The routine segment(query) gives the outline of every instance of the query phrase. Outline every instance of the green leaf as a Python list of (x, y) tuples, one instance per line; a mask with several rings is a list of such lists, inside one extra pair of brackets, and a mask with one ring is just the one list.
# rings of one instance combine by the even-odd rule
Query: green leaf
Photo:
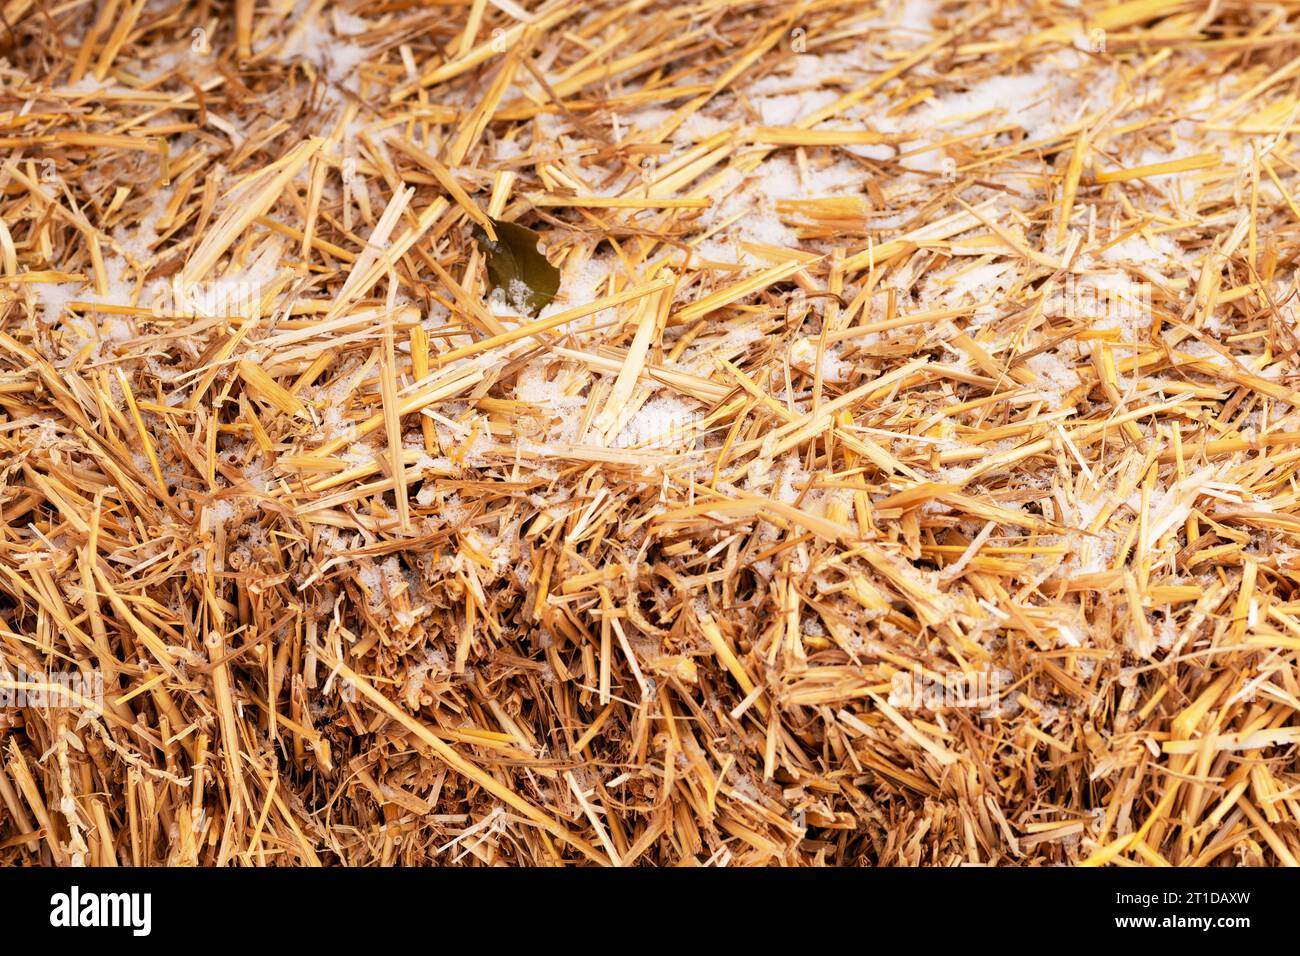
[(488, 277), (492, 292), (501, 289), (510, 305), (533, 317), (554, 300), (560, 284), (560, 273), (538, 249), (539, 235), (536, 231), (512, 222), (491, 220), (497, 236), (496, 241), (491, 240), (479, 226), (474, 227), (474, 238), (485, 254)]

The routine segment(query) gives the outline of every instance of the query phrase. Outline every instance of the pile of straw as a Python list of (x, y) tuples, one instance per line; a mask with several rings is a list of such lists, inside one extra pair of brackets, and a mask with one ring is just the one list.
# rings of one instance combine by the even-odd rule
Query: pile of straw
[[(0, 665), (0, 862), (68, 865), (436, 865), (1295, 864), (1300, 850), (1300, 592), (1296, 291), (1300, 4), (1169, 0), (1068, 3), (500, 0), (192, 3), (175, 0), (5, 1), (0, 39)], [(496, 220), (535, 228), (562, 277), (558, 299), (533, 315), (510, 290), (491, 290), (475, 231)]]

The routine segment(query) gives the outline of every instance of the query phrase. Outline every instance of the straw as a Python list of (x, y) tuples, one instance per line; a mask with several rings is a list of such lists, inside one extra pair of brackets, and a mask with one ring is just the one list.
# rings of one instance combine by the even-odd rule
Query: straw
[[(1300, 858), (1300, 578), (1297, 73), (1300, 5), (1141, 0), (977, 5), (816, 0), (670, 4), (661, 0), (163, 4), (7, 5), (0, 196), (0, 863), (30, 865), (1089, 865), (1295, 865)], [(554, 304), (530, 314), (525, 289), (496, 289), (475, 235), (505, 221), (533, 229), (562, 278)]]

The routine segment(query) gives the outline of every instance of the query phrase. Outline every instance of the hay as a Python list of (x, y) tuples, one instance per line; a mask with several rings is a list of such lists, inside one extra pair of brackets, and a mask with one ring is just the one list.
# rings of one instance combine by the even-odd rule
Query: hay
[[(0, 710), (0, 862), (65, 865), (678, 864), (1288, 864), (1300, 856), (1300, 631), (1296, 288), (1297, 6), (1160, 0), (1073, 4), (583, 2), (418, 4), (354, 2), (36, 4), (4, 3), (0, 187), (0, 655), (3, 692), (48, 695)], [(473, 230), (498, 220), (537, 228), (563, 277), (558, 300), (533, 318), (490, 291)], [(101, 675), (102, 707), (82, 689), (52, 704), (57, 674)]]

